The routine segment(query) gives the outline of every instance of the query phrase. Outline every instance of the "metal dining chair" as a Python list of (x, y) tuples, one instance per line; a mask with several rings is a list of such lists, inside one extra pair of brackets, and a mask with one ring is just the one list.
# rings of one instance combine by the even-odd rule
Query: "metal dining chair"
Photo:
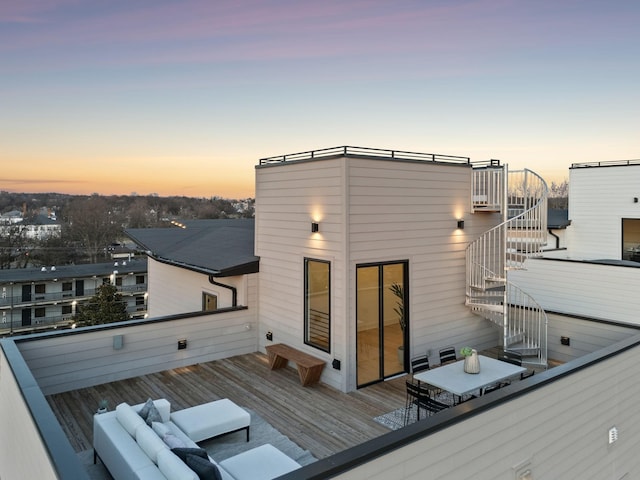
[(417, 373), (421, 371), (427, 370), (430, 368), (428, 356), (424, 355), (425, 356), (415, 357), (411, 360), (411, 373), (413, 374)]
[(458, 360), (457, 359), (456, 352), (454, 347), (448, 347), (441, 349), (439, 352), (440, 361), (441, 365), (445, 365), (444, 364), (453, 362)]
[(410, 413), (415, 405), (417, 409), (416, 417), (419, 422), (420, 419), (420, 410), (425, 409), (427, 417), (434, 414), (450, 407), (450, 406), (433, 398), (429, 389), (413, 383), (409, 381), (406, 381), (406, 398), (404, 423), (405, 427), (409, 422), (411, 417)]

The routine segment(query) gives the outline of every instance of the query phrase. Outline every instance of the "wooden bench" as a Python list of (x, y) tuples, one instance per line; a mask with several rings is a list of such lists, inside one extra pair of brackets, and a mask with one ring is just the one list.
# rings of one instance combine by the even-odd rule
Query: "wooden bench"
[(284, 344), (274, 344), (265, 347), (268, 353), (271, 370), (286, 367), (289, 360), (296, 363), (297, 368), (301, 384), (305, 386), (318, 382), (325, 364), (324, 361), (294, 348)]

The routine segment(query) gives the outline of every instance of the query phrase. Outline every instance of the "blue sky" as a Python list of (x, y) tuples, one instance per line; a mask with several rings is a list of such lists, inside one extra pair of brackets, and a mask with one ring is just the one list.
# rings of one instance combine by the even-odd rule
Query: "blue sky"
[(222, 0), (148, 1), (27, 0), (0, 5), (0, 160), (4, 167), (0, 177), (0, 189), (15, 191), (56, 191), (65, 193), (142, 194), (242, 197), (253, 196), (254, 166), (261, 157), (346, 145), (468, 156), (473, 160), (500, 159), (513, 169), (528, 168), (555, 182), (567, 177), (570, 163), (639, 158), (640, 118), (640, 3), (629, 1), (519, 1), (497, 0), (461, 1), (358, 1)]

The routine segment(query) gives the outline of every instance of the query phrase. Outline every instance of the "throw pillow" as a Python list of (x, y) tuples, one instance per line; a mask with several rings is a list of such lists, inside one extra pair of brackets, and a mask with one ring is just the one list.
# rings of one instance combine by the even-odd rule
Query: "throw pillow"
[(205, 449), (199, 448), (194, 448), (184, 447), (182, 448), (172, 448), (171, 451), (175, 454), (182, 460), (186, 463), (186, 455), (195, 455), (208, 460), (209, 458), (207, 453)]
[(149, 410), (148, 414), (146, 418), (146, 423), (150, 426), (151, 426), (153, 422), (162, 422), (161, 414), (160, 413), (158, 409), (152, 404), (151, 408)]
[(152, 422), (151, 426), (154, 432), (161, 438), (163, 438), (166, 434), (171, 433), (172, 433), (169, 427), (163, 423), (159, 422)]
[(178, 437), (170, 433), (168, 433), (163, 437), (163, 441), (168, 445), (170, 449), (179, 448), (184, 448), (187, 446), (186, 445), (183, 440), (182, 440)]
[(152, 407), (155, 407), (152, 399), (148, 397), (148, 399), (142, 407), (138, 412), (139, 415), (146, 421), (148, 415)]
[(211, 462), (207, 459), (206, 460), (196, 455), (187, 454), (186, 459), (186, 465), (197, 474), (200, 480), (222, 480), (221, 475), (216, 465)]
[(168, 447), (158, 435), (156, 435), (152, 429), (145, 424), (141, 424), (136, 431), (136, 443), (153, 462), (157, 464), (157, 458), (158, 452), (164, 449), (168, 449)]

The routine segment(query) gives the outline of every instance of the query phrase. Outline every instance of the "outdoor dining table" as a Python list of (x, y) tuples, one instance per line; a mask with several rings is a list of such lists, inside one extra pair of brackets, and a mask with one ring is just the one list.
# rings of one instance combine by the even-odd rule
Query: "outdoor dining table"
[(519, 375), (526, 370), (526, 368), (516, 365), (488, 357), (479, 355), (480, 368), (480, 372), (475, 374), (467, 373), (464, 370), (464, 361), (459, 361), (440, 367), (434, 368), (415, 374), (414, 379), (420, 381), (449, 392), (459, 397), (480, 392), (485, 387)]

